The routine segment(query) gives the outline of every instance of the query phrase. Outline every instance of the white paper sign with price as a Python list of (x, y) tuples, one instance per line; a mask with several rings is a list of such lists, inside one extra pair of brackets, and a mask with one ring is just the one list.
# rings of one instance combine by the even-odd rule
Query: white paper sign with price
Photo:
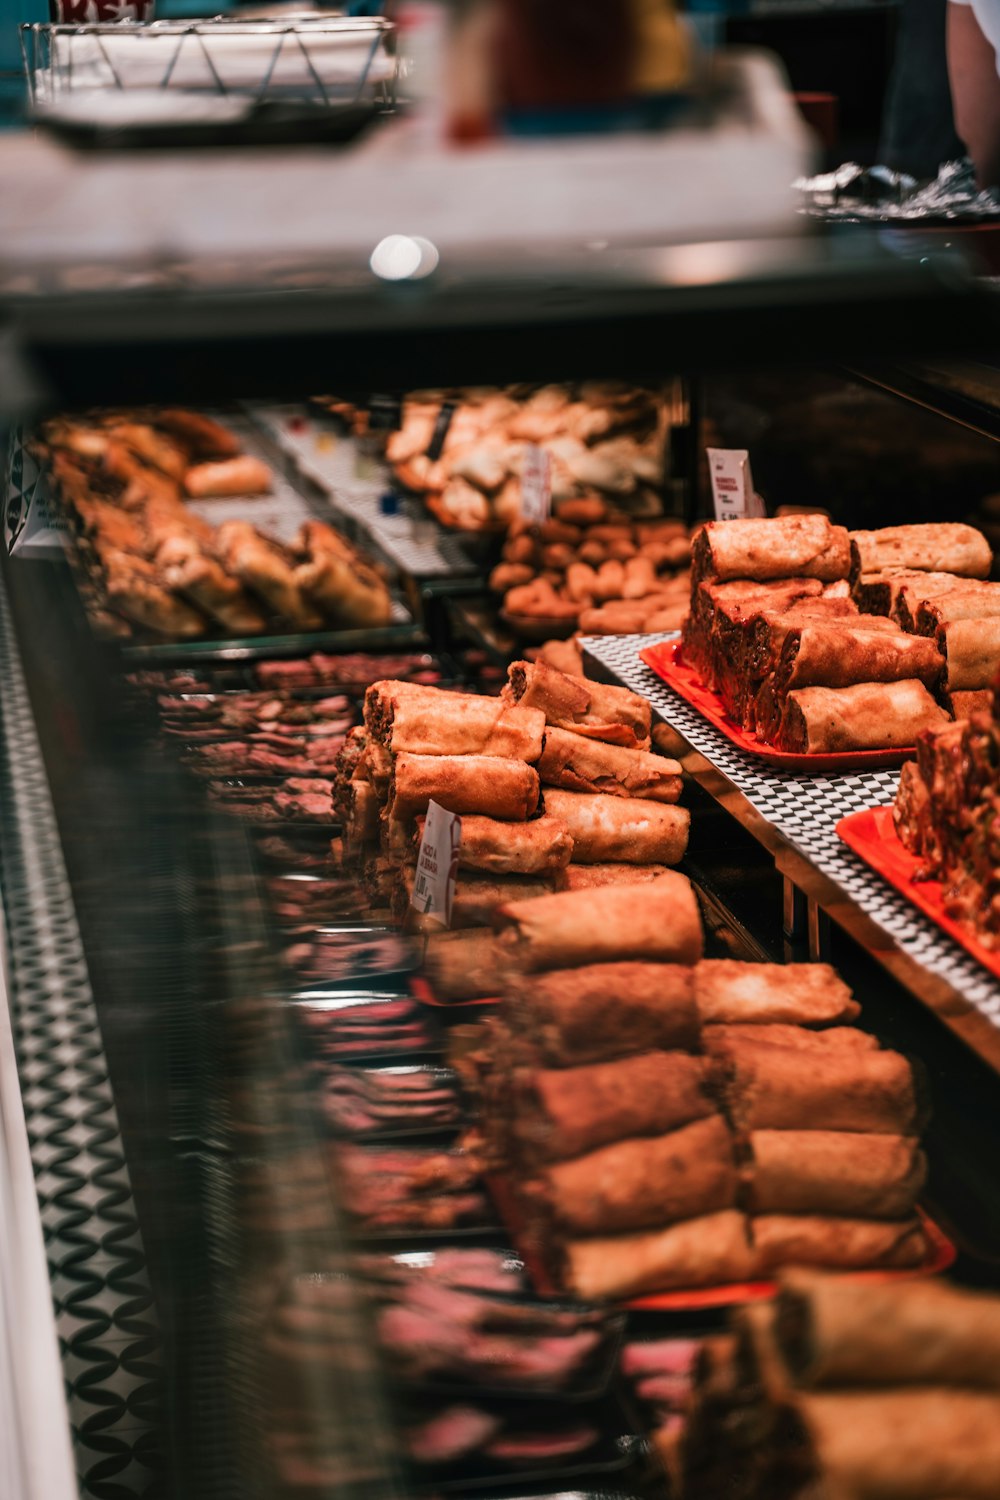
[(521, 479), (521, 515), (524, 520), (534, 525), (542, 524), (550, 518), (552, 494), (551, 469), (551, 456), (546, 449), (534, 444), (527, 444), (524, 449)]
[(461, 818), (431, 800), (428, 806), (418, 857), (411, 906), (422, 914), (437, 917), (446, 927), (450, 926), (461, 842)]
[(712, 487), (715, 518), (720, 521), (763, 517), (765, 513), (762, 498), (754, 492), (748, 450), (734, 450), (706, 448)]

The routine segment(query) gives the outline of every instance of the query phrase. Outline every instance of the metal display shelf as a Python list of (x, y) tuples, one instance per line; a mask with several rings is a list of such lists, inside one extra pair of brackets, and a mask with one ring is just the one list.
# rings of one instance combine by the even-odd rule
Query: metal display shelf
[(322, 414), (301, 406), (250, 406), (251, 418), (303, 479), (318, 488), (339, 522), (362, 544), (379, 552), (404, 575), (420, 580), (443, 579), (475, 575), (476, 569), (458, 540), (422, 509), (405, 508), (390, 516), (383, 512), (380, 499), (395, 486), (383, 463), (360, 452), (356, 442)]
[(994, 441), (1000, 441), (1000, 402), (998, 398), (998, 372), (995, 365), (953, 358), (946, 363), (914, 359), (909, 361), (846, 367), (852, 379), (930, 411)]
[(835, 831), (837, 821), (853, 812), (894, 801), (899, 774), (896, 768), (835, 775), (782, 772), (739, 750), (638, 658), (641, 648), (674, 638), (675, 633), (582, 639), (589, 674), (627, 687), (649, 700), (656, 716), (676, 729), (691, 748), (683, 759), (684, 769), (769, 850), (786, 882), (785, 925), (788, 932), (807, 923), (811, 957), (824, 956), (823, 919), (834, 920), (995, 1069), (1000, 1072), (1000, 984), (967, 953), (846, 848)]

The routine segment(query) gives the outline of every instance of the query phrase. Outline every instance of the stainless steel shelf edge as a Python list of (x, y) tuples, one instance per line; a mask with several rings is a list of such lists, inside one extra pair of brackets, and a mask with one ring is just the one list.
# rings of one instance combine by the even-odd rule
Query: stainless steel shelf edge
[(693, 750), (684, 760), (685, 769), (774, 856), (777, 869), (803, 891), (808, 899), (859, 942), (991, 1066), (1000, 1072), (1000, 982), (845, 847), (834, 830), (839, 819), (863, 808), (892, 803), (898, 781), (898, 769), (876, 770), (843, 775), (789, 773), (756, 761), (725, 738), (638, 658), (639, 649), (672, 638), (677, 632), (643, 636), (583, 637), (582, 644), (591, 674), (624, 685), (649, 700), (656, 716), (676, 728)]
[[(36, 729), (20, 663), (4, 581), (0, 576), (0, 874), (6, 942), (9, 1034), (0, 1022), (0, 1083), (5, 1126), (23, 1098), (22, 1152), (16, 1191), (37, 1204), (7, 1226), (23, 1235), (27, 1257), (33, 1216), (42, 1231), (49, 1283), (47, 1294), (37, 1265), (16, 1315), (43, 1319), (17, 1345), (18, 1400), (32, 1401), (29, 1462), (53, 1481), (37, 1490), (38, 1500), (60, 1500), (63, 1493), (96, 1497), (146, 1493), (159, 1466), (156, 1426), (159, 1335), (95, 1006)], [(53, 1326), (59, 1340), (65, 1396), (53, 1368)], [(69, 1444), (71, 1430), (77, 1479), (64, 1491)], [(5, 1160), (16, 1147), (16, 1126), (5, 1140)]]

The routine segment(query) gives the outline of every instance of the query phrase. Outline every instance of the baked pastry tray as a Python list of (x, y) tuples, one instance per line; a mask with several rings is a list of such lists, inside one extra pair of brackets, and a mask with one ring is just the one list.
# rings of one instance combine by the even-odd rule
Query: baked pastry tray
[(684, 662), (679, 638), (640, 650), (641, 659), (736, 746), (765, 763), (787, 769), (810, 771), (845, 771), (897, 765), (915, 753), (914, 747), (909, 747), (810, 754), (783, 752), (761, 740), (755, 733), (745, 730), (729, 716), (719, 694), (704, 685), (697, 671)]
[(891, 807), (876, 807), (857, 812), (839, 822), (835, 830), (845, 844), (951, 938), (958, 943), (992, 974), (1000, 980), (1000, 953), (987, 947), (971, 929), (949, 917), (944, 906), (942, 882), (918, 878), (921, 861), (903, 845), (894, 828)]

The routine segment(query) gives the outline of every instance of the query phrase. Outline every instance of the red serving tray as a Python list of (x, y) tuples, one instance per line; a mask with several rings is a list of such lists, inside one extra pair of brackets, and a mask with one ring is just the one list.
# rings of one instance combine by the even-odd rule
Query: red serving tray
[(730, 717), (717, 693), (705, 687), (697, 671), (683, 662), (679, 639), (642, 649), (638, 655), (659, 677), (675, 690), (711, 724), (742, 750), (760, 760), (786, 770), (829, 771), (845, 771), (898, 765), (915, 754), (915, 747), (908, 747), (811, 754), (789, 753), (775, 749), (753, 733), (745, 730)]
[[(629, 1309), (663, 1311), (687, 1311), (723, 1307), (772, 1298), (777, 1292), (777, 1283), (771, 1279), (649, 1294), (625, 1300), (618, 1305)], [(536, 1295), (546, 1299), (564, 1296), (552, 1283), (538, 1259), (524, 1243), (523, 1224), (513, 1193), (499, 1173), (486, 1176), (486, 1185), (498, 1214), (522, 1259)], [(953, 1264), (957, 1253), (954, 1245), (935, 1222), (918, 1207), (917, 1211), (926, 1235), (929, 1253), (923, 1265), (904, 1269), (876, 1269), (846, 1273), (857, 1279), (872, 1282), (885, 1282), (929, 1276), (941, 1273)]]
[(437, 998), (427, 980), (419, 976), (413, 976), (410, 981), (410, 989), (412, 996), (422, 1004), (451, 1011), (460, 1011), (469, 1008), (500, 1005), (503, 997), (499, 996), (459, 1001), (445, 1001)]
[(944, 910), (941, 881), (935, 880), (916, 880), (915, 876), (922, 862), (899, 841), (892, 820), (892, 807), (877, 807), (849, 815), (836, 825), (836, 831), (844, 843), (947, 934), (963, 947), (995, 977), (1000, 978), (1000, 953), (986, 947), (971, 930), (948, 916)]

